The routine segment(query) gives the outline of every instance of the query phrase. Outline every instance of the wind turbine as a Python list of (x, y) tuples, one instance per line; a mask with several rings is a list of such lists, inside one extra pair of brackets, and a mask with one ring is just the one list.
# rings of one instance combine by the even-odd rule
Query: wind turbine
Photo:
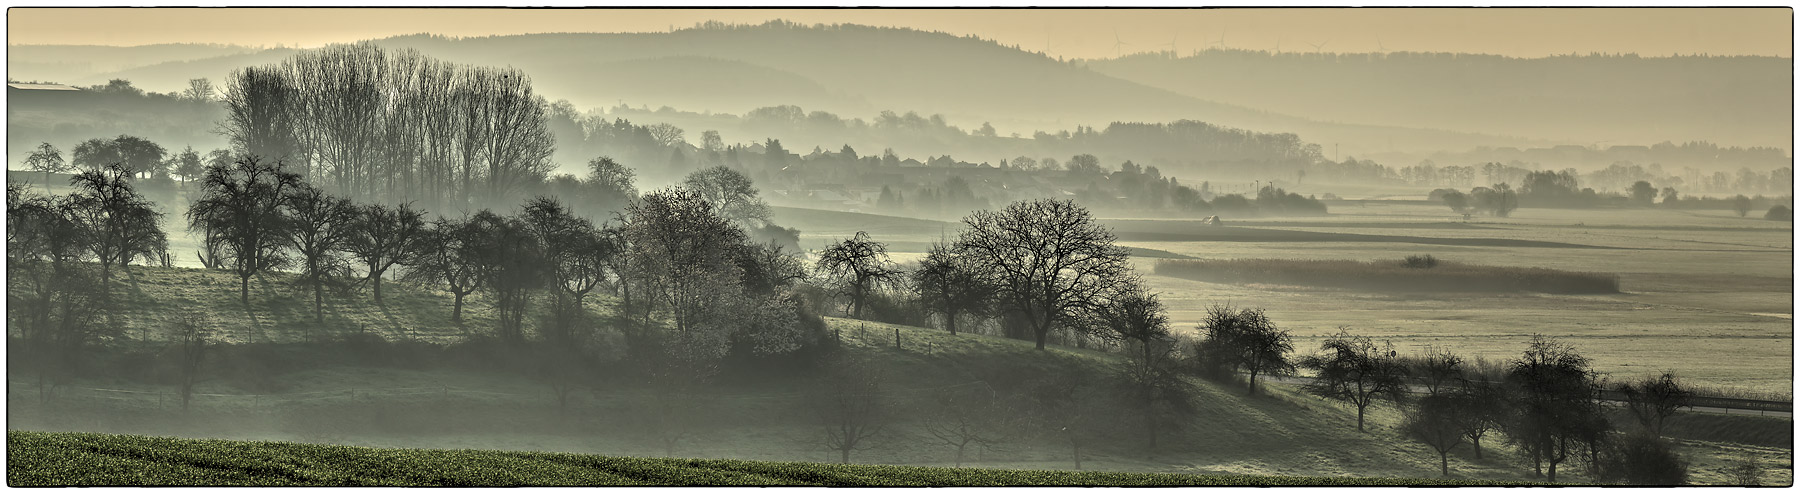
[(1220, 38), (1216, 41), (1209, 43), (1209, 47), (1213, 45), (1217, 45), (1221, 47), (1221, 49), (1228, 49), (1229, 47), (1225, 43), (1225, 39), (1226, 31), (1222, 28)]
[(1278, 55), (1281, 53), (1280, 50), (1280, 45), (1283, 39), (1282, 38), (1278, 38), (1278, 40), (1276, 44), (1275, 43), (1274, 54)]
[(1118, 33), (1115, 27), (1114, 31), (1115, 35), (1115, 45), (1116, 57), (1122, 57), (1122, 53), (1121, 46), (1130, 44), (1122, 41), (1118, 34)]
[(1319, 43), (1315, 44), (1313, 43), (1307, 43), (1315, 48), (1315, 53), (1318, 53), (1322, 51), (1322, 47), (1326, 44), (1328, 44), (1329, 40)]
[(1377, 35), (1378, 52), (1382, 53), (1384, 54), (1388, 52), (1381, 40), (1380, 36)]

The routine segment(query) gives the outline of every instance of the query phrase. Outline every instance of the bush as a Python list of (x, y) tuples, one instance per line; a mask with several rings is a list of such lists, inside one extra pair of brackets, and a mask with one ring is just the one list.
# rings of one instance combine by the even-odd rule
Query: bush
[(1631, 434), (1619, 438), (1602, 447), (1599, 469), (1599, 476), (1602, 481), (1636, 485), (1669, 486), (1686, 484), (1689, 464), (1673, 451), (1664, 440), (1645, 434)]
[(1775, 205), (1768, 210), (1764, 217), (1765, 219), (1775, 221), (1793, 221), (1793, 211), (1784, 205)]
[(1407, 268), (1424, 269), (1435, 268), (1438, 264), (1438, 260), (1428, 254), (1426, 255), (1418, 255), (1408, 256), (1404, 258), (1402, 265)]

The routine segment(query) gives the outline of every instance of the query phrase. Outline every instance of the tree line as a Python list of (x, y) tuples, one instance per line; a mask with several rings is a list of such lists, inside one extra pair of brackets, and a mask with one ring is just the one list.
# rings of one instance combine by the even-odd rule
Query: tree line
[(519, 70), (461, 66), (426, 57), (411, 49), (389, 50), (366, 42), (304, 51), (279, 64), (235, 70), (226, 81), (224, 130), (237, 153), (293, 164), (295, 173), (329, 190), (357, 200), (379, 200), (390, 203), (418, 201), (430, 210), (471, 206), (480, 201), (503, 203), (527, 185), (540, 180), (555, 167), (550, 158), (556, 142), (548, 126), (549, 104), (533, 91), (529, 78)]

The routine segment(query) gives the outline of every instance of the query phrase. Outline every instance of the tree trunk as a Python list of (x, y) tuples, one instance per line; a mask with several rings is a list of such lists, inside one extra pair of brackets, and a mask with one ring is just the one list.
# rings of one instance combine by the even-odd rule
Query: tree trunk
[(1556, 478), (1557, 462), (1553, 460), (1550, 461), (1546, 472), (1547, 474), (1547, 482), (1552, 483), (1556, 483)]
[(382, 276), (376, 272), (371, 272), (370, 277), (373, 284), (373, 289), (374, 301), (378, 304), (382, 304), (382, 297), (381, 286)]
[(248, 294), (248, 282), (251, 276), (245, 275), (241, 275), (241, 286), (240, 291), (242, 304), (249, 305)]
[(947, 327), (952, 335), (953, 336), (957, 336), (956, 322), (956, 318), (954, 313), (946, 314), (946, 321)]
[(840, 450), (841, 456), (841, 464), (849, 464), (849, 456), (850, 448), (843, 448)]
[(1048, 332), (1047, 328), (1043, 329), (1034, 329), (1036, 344), (1036, 349), (1041, 351), (1046, 349), (1046, 344)]
[(1073, 447), (1075, 467), (1076, 470), (1082, 470), (1081, 463), (1080, 442), (1072, 438), (1071, 441)]
[(316, 321), (322, 323), (323, 319), (322, 304), (322, 285), (315, 279), (313, 284), (315, 299), (315, 307)]
[(1256, 379), (1258, 374), (1254, 367), (1249, 374), (1249, 382), (1247, 396), (1254, 396), (1256, 391)]
[(1447, 456), (1447, 452), (1440, 451), (1440, 458), (1441, 476), (1448, 477)]
[(454, 300), (452, 320), (459, 323), (462, 321), (461, 315), (464, 298), (467, 294), (459, 292), (453, 292), (454, 296)]
[(966, 441), (958, 445), (957, 455), (955, 462), (955, 467), (960, 468), (964, 458), (964, 453), (966, 446), (967, 442)]
[(1367, 405), (1358, 404), (1358, 431), (1363, 433), (1364, 429), (1364, 420), (1366, 408)]
[(1474, 449), (1475, 457), (1477, 460), (1482, 459), (1482, 455), (1480, 443), (1480, 439), (1479, 436), (1471, 438), (1471, 442)]

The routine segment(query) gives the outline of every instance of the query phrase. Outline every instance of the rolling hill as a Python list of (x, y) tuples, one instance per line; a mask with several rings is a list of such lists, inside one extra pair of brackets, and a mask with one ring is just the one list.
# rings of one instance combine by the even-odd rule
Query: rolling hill
[[(1003, 133), (1066, 130), (1078, 125), (1101, 126), (1114, 121), (1166, 122), (1185, 118), (1264, 132), (1292, 132), (1311, 142), (1338, 143), (1348, 155), (1391, 149), (1422, 151), (1530, 144), (1530, 140), (1398, 126), (1381, 126), (1323, 121), (1220, 102), (1226, 95), (1190, 96), (1114, 77), (1066, 62), (979, 39), (913, 30), (852, 25), (812, 26), (772, 23), (758, 26), (710, 26), (659, 33), (568, 33), (463, 38), (411, 35), (370, 41), (384, 46), (417, 48), (421, 53), (455, 62), (520, 68), (532, 76), (535, 85), (552, 99), (567, 98), (581, 108), (629, 104), (697, 111), (741, 113), (758, 107), (788, 104), (870, 119), (877, 110), (935, 112), (968, 129), (990, 121)], [(151, 90), (170, 91), (199, 76), (221, 80), (231, 69), (281, 58), (259, 53), (151, 65), (91, 76), (90, 82), (122, 77)], [(823, 86), (822, 94), (806, 81)]]
[(1790, 148), (1792, 136), (1793, 59), (1755, 56), (1710, 57), (1706, 56), (1646, 57), (1598, 54), (1527, 58), (1471, 54), (1402, 52), (1392, 53), (1324, 54), (1211, 49), (1178, 58), (1164, 51), (1084, 63), (1098, 72), (1180, 94), (1324, 120), (1436, 128), (1543, 139), (1573, 140), (1577, 143), (1650, 144), (1662, 141), (1705, 140), (1724, 145)]

